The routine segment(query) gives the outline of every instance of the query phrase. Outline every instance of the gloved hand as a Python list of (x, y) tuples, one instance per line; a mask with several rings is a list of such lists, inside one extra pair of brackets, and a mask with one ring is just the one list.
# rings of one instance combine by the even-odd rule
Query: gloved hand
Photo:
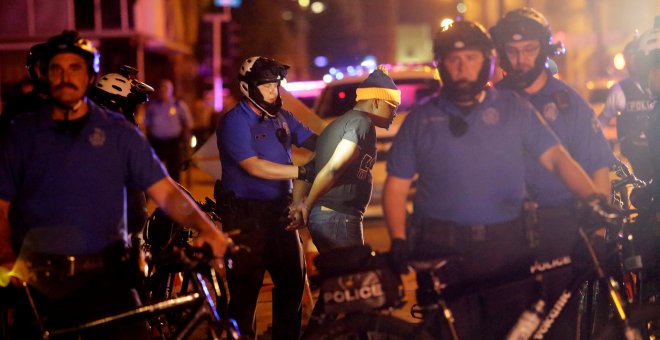
[(308, 183), (313, 183), (316, 176), (316, 172), (314, 160), (313, 158), (311, 161), (304, 165), (299, 167), (298, 175), (298, 179), (302, 180)]
[(591, 222), (597, 222), (604, 223), (610, 225), (617, 225), (623, 217), (617, 209), (609, 204), (607, 197), (601, 194), (594, 194), (586, 199), (585, 202), (588, 207)]
[(391, 243), (389, 258), (391, 266), (398, 274), (405, 274), (409, 272), (408, 261), (408, 252), (406, 240), (399, 238), (394, 238)]

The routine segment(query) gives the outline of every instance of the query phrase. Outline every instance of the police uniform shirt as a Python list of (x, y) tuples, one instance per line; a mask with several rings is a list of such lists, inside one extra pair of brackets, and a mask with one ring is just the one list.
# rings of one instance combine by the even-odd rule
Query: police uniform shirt
[[(239, 198), (259, 200), (275, 200), (291, 192), (292, 180), (268, 180), (249, 175), (245, 170), (241, 168), (239, 162), (255, 156), (268, 161), (281, 164), (292, 164), (291, 145), (301, 146), (303, 142), (313, 135), (313, 132), (303, 125), (289, 112), (281, 109), (277, 118), (262, 118), (251, 109), (245, 100), (225, 114), (217, 131), (218, 143), (221, 157), (222, 173), (221, 182), (223, 190), (232, 191)], [(278, 129), (280, 132), (280, 138), (278, 138)]]
[(346, 214), (357, 215), (362, 215), (370, 199), (373, 183), (371, 170), (376, 160), (376, 135), (375, 126), (365, 112), (351, 110), (342, 115), (325, 128), (317, 141), (315, 164), (317, 174), (325, 166), (334, 153), (337, 146), (343, 138), (357, 144), (359, 152), (357, 161), (352, 162), (329, 191), (318, 200), (318, 204)]
[(62, 255), (81, 255), (97, 253), (105, 247), (118, 241), (127, 242), (126, 225), (126, 186), (144, 190), (165, 177), (166, 173), (143, 135), (120, 114), (102, 109), (89, 101), (89, 119), (78, 135), (57, 129), (48, 109), (22, 114), (16, 119), (5, 140), (0, 155), (0, 198), (11, 202), (10, 222), (14, 247), (19, 247), (28, 231), (45, 241), (36, 247), (42, 251)]
[(648, 143), (646, 134), (649, 123), (650, 115), (653, 110), (655, 102), (652, 98), (651, 94), (633, 79), (627, 78), (618, 83), (624, 95), (623, 106), (620, 110), (620, 116), (617, 117), (617, 136), (622, 145), (622, 151), (624, 155), (629, 151), (628, 147), (646, 147)]
[(154, 137), (160, 140), (179, 138), (184, 130), (184, 128), (192, 123), (192, 117), (189, 108), (183, 101), (173, 99), (166, 101), (159, 100), (157, 99), (149, 103), (146, 110), (144, 123), (149, 130), (150, 136)]
[[(410, 179), (418, 173), (417, 191), (414, 200), (414, 213), (421, 217), (450, 221), (461, 224), (491, 224), (509, 221), (519, 217), (524, 197), (524, 153), (527, 152), (536, 158), (549, 148), (559, 143), (556, 137), (547, 127), (530, 104), (512, 91), (489, 89), (485, 100), (473, 108), (467, 116), (463, 116), (454, 104), (441, 97), (434, 98), (411, 112), (405, 120), (393, 142), (387, 161), (387, 173), (398, 177)], [(449, 125), (451, 115), (464, 117), (468, 125), (466, 133), (459, 137), (452, 135)]]
[[(615, 158), (609, 144), (605, 138), (591, 107), (580, 97), (578, 93), (563, 82), (553, 77), (549, 76), (546, 84), (540, 91), (529, 96), (528, 99), (545, 119), (549, 126), (558, 137), (570, 154), (585, 171), (589, 174), (603, 167), (608, 168), (616, 162)], [(548, 171), (533, 157), (526, 157), (526, 176), (527, 186), (530, 197), (542, 206), (553, 207), (569, 204), (574, 196), (558, 176)]]
[(660, 181), (660, 105), (656, 104), (652, 112), (649, 127), (649, 145), (651, 160), (653, 167), (653, 175), (654, 183), (651, 187), (654, 195), (654, 197), (660, 197), (660, 186), (655, 182)]

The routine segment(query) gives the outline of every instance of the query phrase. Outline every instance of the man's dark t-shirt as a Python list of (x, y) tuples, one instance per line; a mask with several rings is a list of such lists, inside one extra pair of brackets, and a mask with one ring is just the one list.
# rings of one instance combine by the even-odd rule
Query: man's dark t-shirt
[(359, 111), (351, 110), (338, 118), (325, 128), (323, 132), (319, 137), (316, 146), (316, 152), (315, 165), (317, 174), (323, 168), (332, 156), (339, 142), (344, 139), (354, 142), (358, 145), (359, 153), (358, 161), (352, 162), (343, 174), (328, 192), (319, 199), (318, 204), (332, 209), (339, 212), (350, 214), (363, 214), (370, 200), (372, 188), (372, 177), (371, 170), (376, 160), (376, 136), (375, 127), (367, 114)]

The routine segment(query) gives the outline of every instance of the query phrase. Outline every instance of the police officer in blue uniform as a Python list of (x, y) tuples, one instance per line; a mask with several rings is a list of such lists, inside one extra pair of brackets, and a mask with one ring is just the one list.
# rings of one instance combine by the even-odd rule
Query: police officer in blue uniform
[(249, 247), (250, 252), (233, 255), (233, 266), (228, 271), (228, 285), (230, 293), (229, 316), (237, 321), (242, 334), (248, 338), (255, 338), (255, 310), (265, 271), (269, 272), (273, 282), (273, 339), (296, 339), (300, 336), (305, 267), (300, 239), (297, 231), (287, 231), (288, 219), (288, 207), (291, 202), (292, 180), (298, 178), (304, 179), (304, 168), (293, 165), (291, 145), (314, 150), (316, 135), (303, 125), (289, 112), (282, 109), (282, 102), (279, 91), (280, 82), (286, 77), (288, 66), (266, 57), (251, 57), (244, 61), (239, 71), (239, 86), (245, 98), (224, 116), (217, 131), (222, 169), (222, 180), (216, 187), (219, 212), (226, 230), (239, 230), (240, 234), (235, 236), (238, 242)]
[[(545, 17), (539, 12), (531, 8), (521, 8), (507, 13), (490, 31), (501, 60), (500, 64), (506, 74), (502, 81), (497, 84), (497, 88), (506, 88), (516, 91), (531, 102), (540, 113), (566, 149), (591, 178), (600, 194), (610, 196), (609, 168), (617, 161), (599, 126), (594, 113), (588, 104), (577, 93), (564, 82), (553, 77), (547, 67), (548, 57), (564, 52), (561, 43), (553, 43), (551, 29)], [(570, 255), (578, 240), (576, 215), (574, 211), (574, 195), (562, 181), (531, 157), (527, 157), (525, 165), (525, 175), (528, 198), (535, 203), (527, 206), (526, 214), (534, 215), (526, 221), (534, 221), (528, 227), (538, 234), (537, 260), (544, 262)], [(578, 299), (574, 297), (546, 336), (559, 339), (575, 337), (577, 319)], [(570, 281), (570, 276), (563, 272), (554, 274), (544, 282), (550, 301), (554, 301)]]
[[(532, 254), (521, 217), (525, 191), (524, 175), (526, 154), (531, 155), (549, 171), (559, 176), (572, 192), (585, 199), (597, 193), (595, 185), (561, 145), (532, 106), (513, 91), (486, 87), (495, 67), (495, 49), (488, 33), (480, 24), (459, 20), (441, 31), (434, 38), (435, 58), (443, 85), (440, 95), (421, 105), (407, 117), (394, 140), (387, 162), (388, 173), (384, 190), (384, 211), (392, 242), (392, 250), (401, 260), (409, 250), (411, 257), (450, 256), (461, 259), (452, 262), (444, 279), (449, 287), (459, 287), (469, 282), (482, 281), (529, 265)], [(533, 285), (509, 285), (494, 291), (486, 291), (460, 297), (449, 297), (448, 304), (454, 313), (459, 337), (470, 339), (502, 339), (524, 309), (534, 301)], [(416, 174), (418, 176), (412, 214), (406, 229), (406, 198)]]
[(617, 83), (610, 89), (603, 111), (599, 117), (600, 124), (607, 125), (615, 116), (617, 135), (621, 149), (621, 154), (627, 158), (631, 165), (636, 176), (641, 179), (650, 180), (653, 171), (648, 146), (648, 124), (655, 102), (645, 79), (646, 74), (640, 68), (645, 68), (636, 59), (639, 41), (639, 36), (627, 43), (624, 49), (624, 54), (628, 76)]
[[(644, 270), (643, 284), (645, 289), (642, 298), (646, 301), (652, 300), (653, 295), (656, 299), (660, 294), (660, 247), (660, 226), (657, 215), (660, 210), (660, 186), (658, 182), (660, 178), (660, 106), (657, 101), (660, 95), (660, 15), (656, 20), (656, 27), (641, 35), (636, 56), (640, 70), (648, 76), (643, 80), (656, 99), (656, 103), (652, 112), (649, 129), (649, 145), (653, 170), (653, 181), (651, 188), (654, 200), (651, 206), (651, 212), (647, 224), (642, 224), (634, 240), (638, 250), (642, 255)], [(639, 218), (643, 217), (641, 213)]]
[[(224, 253), (228, 240), (186, 194), (181, 191), (163, 169), (143, 135), (120, 114), (101, 108), (85, 96), (98, 71), (99, 53), (89, 40), (81, 38), (77, 32), (66, 31), (47, 41), (42, 56), (42, 73), (47, 75), (50, 105), (20, 114), (2, 138), (0, 152), (0, 266), (11, 270), (19, 253), (21, 263), (38, 267), (26, 280), (34, 287), (33, 296), (44, 325), (48, 327), (67, 327), (139, 305), (139, 300), (126, 275), (126, 253), (127, 239), (125, 190), (128, 185), (144, 191), (175, 220), (199, 230), (198, 245), (209, 243), (218, 257)], [(149, 338), (145, 322), (125, 327), (105, 327), (76, 335), (92, 339)], [(25, 329), (17, 330), (16, 338), (29, 338), (39, 329), (36, 324), (28, 324)], [(26, 325), (25, 314), (17, 313), (15, 325)], [(50, 275), (38, 275), (46, 269)]]

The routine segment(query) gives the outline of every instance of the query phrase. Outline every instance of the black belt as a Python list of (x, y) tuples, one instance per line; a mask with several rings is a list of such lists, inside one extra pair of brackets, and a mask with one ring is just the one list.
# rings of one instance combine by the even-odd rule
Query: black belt
[(74, 276), (79, 274), (113, 266), (118, 266), (129, 260), (129, 251), (124, 247), (123, 242), (119, 242), (107, 247), (100, 253), (88, 255), (60, 255), (40, 253), (34, 253), (27, 257), (26, 262), (27, 269), (31, 272), (43, 276)]
[(517, 219), (505, 222), (492, 224), (474, 224), (468, 225), (455, 223), (455, 222), (426, 218), (413, 217), (413, 226), (424, 228), (433, 228), (435, 232), (446, 234), (448, 238), (459, 239), (472, 242), (485, 242), (494, 235), (504, 233), (512, 233), (516, 232), (525, 233), (524, 226), (520, 219)]

